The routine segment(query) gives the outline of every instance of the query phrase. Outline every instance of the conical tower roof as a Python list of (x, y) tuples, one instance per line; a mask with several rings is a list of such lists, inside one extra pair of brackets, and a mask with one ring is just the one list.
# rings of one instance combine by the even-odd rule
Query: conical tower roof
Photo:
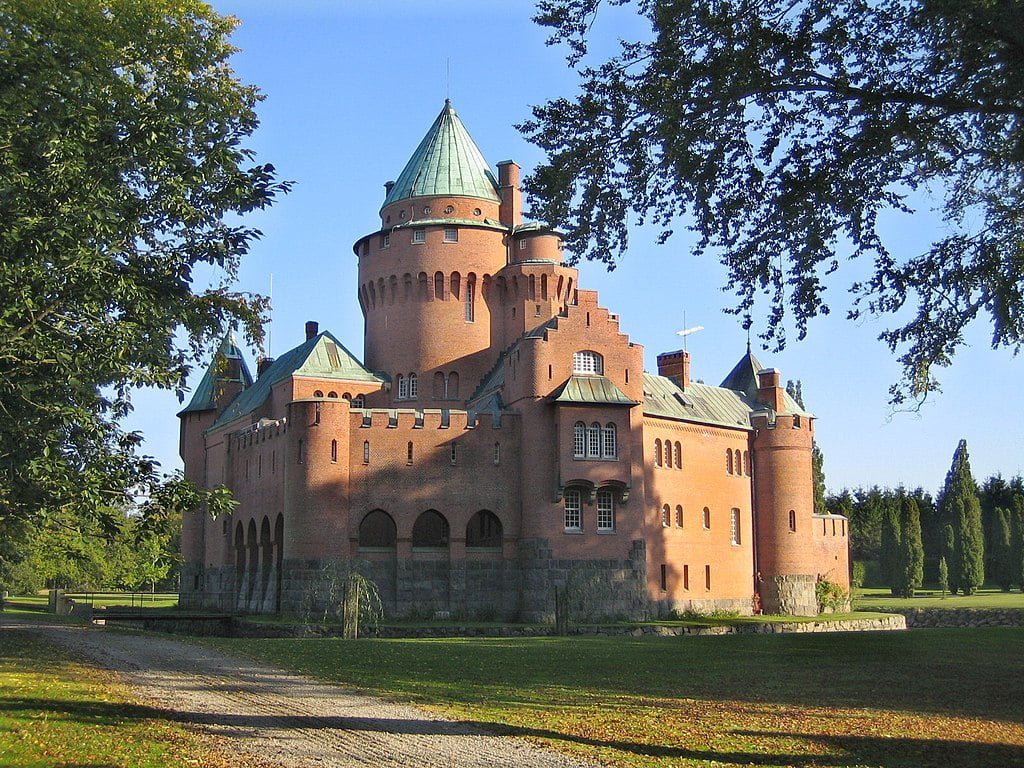
[(425, 196), (468, 196), (500, 202), (496, 181), (486, 161), (452, 106), (450, 100), (446, 100), (443, 108), (411, 157), (384, 201), (382, 208), (403, 199)]
[[(223, 340), (217, 353), (194, 392), (189, 403), (178, 415), (190, 412), (196, 412), (216, 409), (218, 385), (235, 381), (240, 382), (244, 390), (253, 384), (253, 378), (245, 362), (242, 352), (237, 343), (234, 332), (229, 332)], [(227, 360), (238, 360), (238, 379), (231, 379), (228, 374)]]

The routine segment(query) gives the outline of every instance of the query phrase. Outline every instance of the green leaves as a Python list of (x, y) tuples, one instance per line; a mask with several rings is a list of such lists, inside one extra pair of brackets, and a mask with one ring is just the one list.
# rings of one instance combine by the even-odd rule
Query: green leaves
[[(206, 4), (189, 0), (9, 0), (0, 5), (0, 237), (0, 522), (71, 511), (102, 518), (101, 508), (127, 508), (138, 491), (156, 481), (153, 461), (135, 455), (138, 437), (122, 433), (116, 421), (130, 410), (130, 388), (149, 385), (181, 390), (189, 369), (231, 325), (242, 324), (251, 339), (260, 339), (265, 300), (228, 290), (240, 262), (259, 231), (238, 222), (237, 215), (267, 206), (289, 186), (275, 179), (273, 166), (256, 163), (245, 142), (258, 123), (254, 108), (261, 97), (254, 88), (237, 82), (230, 68), (232, 20), (218, 16)], [(219, 268), (224, 283), (206, 290), (194, 288), (194, 268), (204, 264)]]
[[(570, 65), (583, 63), (592, 26), (621, 5), (630, 5), (651, 24), (646, 39), (622, 42), (620, 53), (598, 66), (580, 67), (580, 97), (541, 105), (520, 129), (549, 156), (526, 182), (536, 216), (565, 229), (572, 254), (613, 264), (627, 252), (630, 225), (647, 222), (660, 226), (666, 239), (681, 220), (697, 234), (696, 253), (716, 252), (728, 269), (727, 288), (737, 295), (732, 311), (750, 321), (757, 310), (767, 314), (760, 337), (782, 348), (789, 317), (802, 338), (812, 317), (830, 312), (826, 290), (843, 259), (870, 259), (875, 274), (850, 286), (855, 302), (850, 318), (872, 314), (892, 317), (895, 324), (879, 337), (900, 354), (905, 376), (891, 390), (893, 401), (920, 400), (936, 387), (933, 369), (950, 364), (970, 321), (987, 318), (993, 325), (992, 345), (1021, 348), (1024, 299), (1024, 190), (1024, 45), (1012, 31), (1024, 27), (1024, 11), (1017, 3), (819, 0), (726, 3), (715, 0), (635, 1), (543, 0), (535, 20), (553, 29), (552, 43), (568, 43)], [(878, 221), (886, 211), (905, 211), (917, 190), (934, 200), (947, 225), (926, 253), (893, 253), (879, 236)]]

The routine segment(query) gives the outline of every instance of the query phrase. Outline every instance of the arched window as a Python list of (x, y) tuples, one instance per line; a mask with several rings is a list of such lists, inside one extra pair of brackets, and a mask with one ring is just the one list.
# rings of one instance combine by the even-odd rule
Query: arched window
[(682, 467), (681, 460), (681, 444), (678, 442), (674, 442), (674, 464), (677, 469), (679, 469)]
[(428, 278), (426, 272), (420, 272), (418, 275), (418, 299), (422, 301), (428, 300)]
[(411, 465), (413, 462), (414, 449), (412, 440), (407, 443), (407, 464)]
[(666, 528), (670, 527), (671, 523), (671, 513), (669, 505), (665, 504), (663, 507), (661, 513), (661, 522), (663, 527)]
[(574, 424), (573, 441), (574, 458), (581, 459), (586, 458), (586, 426), (584, 422), (579, 421)]
[(449, 527), (446, 518), (435, 510), (427, 510), (419, 515), (414, 524), (412, 534), (412, 547), (448, 548), (449, 540)]
[(795, 510), (789, 510), (789, 528), (791, 532), (796, 532), (796, 514)]
[(740, 510), (737, 508), (732, 508), (730, 512), (730, 539), (732, 544), (738, 546), (741, 542), (740, 517)]
[(529, 299), (534, 300), (536, 299), (536, 276), (532, 274), (528, 277), (529, 295), (528, 293)]
[(451, 274), (450, 279), (450, 295), (453, 300), (459, 301), (461, 294), (461, 278), (460, 273), (456, 271)]
[(588, 428), (587, 437), (587, 454), (588, 458), (601, 458), (601, 441), (602, 429), (599, 423), (595, 422)]
[(336, 464), (338, 456), (338, 444), (336, 439), (331, 441), (331, 462)]
[(414, 373), (410, 373), (407, 380), (408, 382), (408, 399), (417, 399), (418, 393), (418, 384), (417, 375)]
[(603, 374), (603, 358), (599, 353), (589, 350), (575, 352), (573, 358), (573, 372), (581, 374)]
[(733, 457), (731, 449), (726, 449), (726, 468), (727, 474), (733, 474)]
[(433, 375), (433, 393), (434, 399), (445, 399), (445, 377), (443, 373), (438, 371)]
[(572, 488), (565, 491), (564, 500), (564, 525), (565, 531), (572, 532), (582, 531), (581, 498), (580, 490)]
[(500, 445), (499, 441), (494, 443), (493, 458), (493, 463), (496, 465), (500, 465)]
[(370, 460), (370, 445), (369, 441), (364, 441), (363, 446), (363, 464), (369, 464)]
[(452, 371), (454, 372), (449, 373), (445, 383), (446, 383), (446, 399), (456, 399), (459, 395), (459, 373)]
[(327, 395), (328, 398), (333, 399), (337, 399), (339, 394), (335, 391), (329, 391)]
[(708, 507), (703, 507), (703, 517), (702, 521), (704, 529), (710, 529), (711, 525), (711, 515), (710, 511)]
[(498, 517), (493, 513), (487, 510), (480, 510), (471, 517), (466, 528), (466, 548), (501, 548), (503, 540), (503, 527)]
[(314, 424), (320, 424), (321, 422), (322, 412), (321, 403), (317, 401), (314, 405)]
[(464, 318), (466, 322), (475, 322), (475, 281), (468, 277), (465, 288)]
[(390, 298), (390, 304), (395, 304), (397, 296), (398, 290), (398, 283), (397, 276), (393, 275), (389, 278)]
[(359, 533), (358, 544), (360, 548), (383, 548), (392, 549), (396, 548), (397, 532), (395, 522), (387, 512), (378, 509), (372, 511), (365, 516), (359, 526)]
[(660, 439), (655, 439), (654, 456), (654, 467), (662, 467), (662, 444)]
[(397, 397), (400, 401), (408, 398), (408, 382), (404, 376), (400, 374), (396, 375)]
[(315, 390), (313, 394), (314, 397), (319, 398), (323, 398), (324, 394), (321, 390)]
[(597, 509), (597, 532), (611, 532), (615, 530), (615, 509), (613, 493), (608, 489), (598, 490), (596, 499)]
[(684, 518), (683, 513), (683, 509), (680, 504), (675, 507), (675, 526), (679, 528), (683, 527)]
[(444, 274), (439, 271), (435, 273), (434, 280), (434, 296), (435, 300), (444, 300)]
[(749, 451), (743, 451), (743, 458), (744, 472), (747, 477), (751, 476), (750, 456)]
[(546, 274), (541, 276), (541, 298), (545, 301), (548, 297), (548, 277)]
[(403, 301), (409, 301), (412, 299), (412, 275), (406, 272), (403, 278), (404, 290)]
[(616, 425), (613, 423), (607, 423), (602, 430), (602, 451), (604, 459), (612, 459), (617, 458), (617, 436)]

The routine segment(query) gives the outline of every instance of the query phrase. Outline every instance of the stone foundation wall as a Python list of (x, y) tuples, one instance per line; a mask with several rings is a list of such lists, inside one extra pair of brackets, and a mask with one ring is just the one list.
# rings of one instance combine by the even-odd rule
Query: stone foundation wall
[(765, 614), (778, 615), (813, 616), (819, 614), (815, 589), (817, 581), (815, 576), (798, 574), (771, 577), (764, 579), (760, 586), (762, 609)]
[(1024, 610), (1020, 609), (920, 608), (895, 610), (906, 618), (907, 626), (912, 628), (929, 627), (947, 627), (1024, 626)]

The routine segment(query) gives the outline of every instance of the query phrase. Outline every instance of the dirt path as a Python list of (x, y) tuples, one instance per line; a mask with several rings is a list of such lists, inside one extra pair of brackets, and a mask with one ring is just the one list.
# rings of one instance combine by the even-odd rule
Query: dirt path
[(93, 627), (19, 622), (0, 613), (0, 632), (39, 631), (47, 637), (122, 674), (144, 700), (174, 713), (174, 718), (194, 723), (223, 738), (228, 748), (289, 767), (328, 766), (435, 766), (448, 768), (486, 766), (535, 766), (539, 768), (594, 768), (515, 738), (489, 735), (473, 725), (443, 719), (409, 706), (392, 704), (366, 694), (323, 683), (198, 646), (159, 636), (126, 634)]

